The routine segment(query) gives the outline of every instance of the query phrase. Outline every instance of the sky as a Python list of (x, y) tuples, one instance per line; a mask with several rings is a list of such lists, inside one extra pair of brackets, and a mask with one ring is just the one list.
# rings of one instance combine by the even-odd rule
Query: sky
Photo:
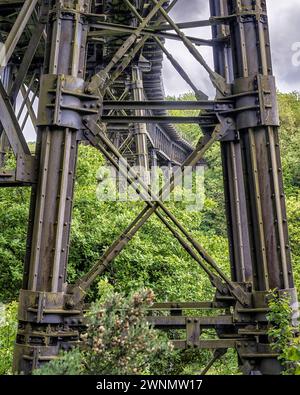
[[(274, 71), (276, 78), (278, 89), (283, 92), (296, 91), (300, 91), (300, 66), (295, 66), (292, 62), (293, 52), (292, 47), (294, 43), (300, 42), (300, 0), (267, 0), (271, 43)], [(183, 44), (176, 41), (170, 41), (165, 42), (167, 47), (185, 69), (198, 88), (213, 96), (214, 92), (208, 79), (207, 74), (197, 62), (193, 58)], [(174, 8), (171, 14), (173, 18), (176, 22), (185, 22), (205, 19), (209, 18), (208, 0), (178, 0), (177, 4)], [(169, 61), (164, 60), (164, 81), (166, 94), (171, 95), (177, 95), (191, 90), (173, 68)], [(210, 38), (210, 28), (193, 29), (185, 30), (189, 35), (204, 38)], [(209, 64), (212, 66), (212, 50), (203, 46), (198, 48)]]

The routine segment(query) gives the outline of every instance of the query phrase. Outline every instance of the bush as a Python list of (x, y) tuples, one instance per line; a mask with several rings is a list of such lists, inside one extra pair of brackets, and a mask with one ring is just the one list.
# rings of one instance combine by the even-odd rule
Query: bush
[(105, 301), (94, 303), (86, 318), (88, 323), (86, 334), (82, 335), (82, 346), (63, 354), (56, 360), (50, 362), (33, 373), (39, 375), (102, 374), (110, 375), (115, 374), (121, 375), (138, 374), (171, 374), (175, 368), (176, 354), (166, 336), (150, 327), (146, 320), (146, 309), (153, 303), (154, 294), (149, 289), (134, 293), (131, 297), (126, 298), (121, 294), (112, 292), (108, 294)]
[(79, 375), (84, 374), (85, 371), (83, 363), (83, 355), (82, 351), (78, 348), (74, 348), (73, 350), (66, 352), (67, 351), (62, 352), (58, 358), (50, 362), (45, 364), (42, 368), (34, 370), (32, 375)]
[(11, 374), (12, 363), (13, 355), (13, 349), (15, 341), (17, 329), (17, 302), (13, 302), (7, 305), (2, 305), (0, 312), (0, 375)]
[(300, 375), (300, 338), (295, 336), (296, 328), (291, 325), (292, 309), (290, 305), (290, 300), (288, 295), (283, 295), (273, 290), (269, 303), (270, 312), (267, 317), (271, 324), (268, 334), (272, 342), (272, 348), (279, 353), (279, 359), (285, 369), (284, 374)]

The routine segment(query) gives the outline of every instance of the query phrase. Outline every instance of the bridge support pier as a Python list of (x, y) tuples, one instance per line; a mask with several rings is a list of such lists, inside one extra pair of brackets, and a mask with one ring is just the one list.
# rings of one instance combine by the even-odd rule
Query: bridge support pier
[[(45, 61), (39, 97), (37, 158), (39, 162), (39, 172), (37, 184), (32, 191), (28, 238), (23, 287), (20, 294), (19, 317), (19, 326), (15, 351), (14, 370), (27, 373), (39, 366), (41, 362), (50, 360), (58, 354), (59, 350), (68, 347), (78, 339), (78, 321), (81, 312), (66, 304), (66, 284), (69, 243), (78, 140), (78, 132), (82, 126), (81, 119), (83, 114), (95, 114), (96, 100), (84, 95), (84, 81), (86, 56), (85, 52), (88, 26), (81, 12), (88, 12), (90, 8), (90, 0), (54, 1), (49, 16)], [(71, 327), (77, 325), (76, 330)]]
[[(225, 77), (232, 86), (236, 112), (234, 116), (236, 132), (229, 141), (221, 142), (227, 215), (232, 277), (233, 281), (250, 283), (252, 288), (252, 297), (255, 308), (267, 309), (266, 299), (270, 290), (277, 289), (286, 291), (291, 297), (291, 303), (298, 303), (293, 280), (288, 238), (287, 219), (281, 164), (278, 132), (279, 120), (277, 104), (275, 82), (272, 72), (272, 68), (266, 2), (259, 0), (255, 1), (249, 0), (234, 1), (222, 0), (210, 0), (212, 16), (231, 17), (226, 26), (212, 28), (215, 38), (229, 37), (230, 41), (228, 46), (216, 46), (214, 53), (216, 71)], [(242, 367), (248, 372), (259, 372), (263, 374), (278, 374), (282, 369), (276, 357), (268, 357), (267, 352), (269, 340), (267, 336), (257, 336), (257, 344), (238, 350)], [(258, 356), (250, 350), (253, 346)], [(247, 358), (247, 354), (252, 354), (254, 358)], [(252, 319), (263, 317), (255, 317), (250, 314)]]

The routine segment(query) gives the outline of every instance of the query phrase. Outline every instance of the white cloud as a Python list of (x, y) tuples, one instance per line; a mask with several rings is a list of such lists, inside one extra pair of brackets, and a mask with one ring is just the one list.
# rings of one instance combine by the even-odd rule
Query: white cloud
[[(300, 42), (300, 32), (298, 27), (300, 18), (300, 5), (299, 0), (267, 0), (269, 20), (271, 45), (274, 70), (278, 87), (282, 91), (287, 91), (300, 90), (300, 67), (295, 67), (292, 62), (293, 55), (292, 46), (295, 42)], [(199, 64), (193, 58), (185, 47), (177, 41), (167, 41), (166, 46), (172, 53), (189, 74), (196, 86), (212, 95), (213, 92), (207, 74)], [(209, 18), (208, 0), (179, 0), (172, 13), (173, 18), (178, 22), (205, 19)], [(178, 94), (191, 89), (187, 85), (173, 68), (168, 61), (164, 61), (164, 78), (166, 93), (171, 95)], [(188, 34), (199, 37), (208, 38), (210, 35), (210, 28), (201, 28), (184, 31)], [(200, 47), (199, 49), (207, 61), (212, 65), (212, 54), (210, 49), (205, 47)]]

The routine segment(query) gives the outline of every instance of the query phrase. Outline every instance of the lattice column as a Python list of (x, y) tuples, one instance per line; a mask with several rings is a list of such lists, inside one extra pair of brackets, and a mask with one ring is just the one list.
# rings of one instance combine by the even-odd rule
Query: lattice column
[(77, 132), (82, 128), (82, 116), (97, 113), (96, 98), (84, 95), (84, 81), (86, 54), (86, 43), (88, 26), (82, 12), (88, 12), (91, 2), (87, 0), (73, 1), (54, 1), (50, 12), (47, 37), (44, 72), (41, 78), (41, 88), (39, 98), (37, 155), (39, 162), (39, 173), (37, 187), (33, 189), (30, 220), (32, 227), (29, 232), (27, 260), (25, 264), (24, 284), (20, 294), (19, 327), (15, 357), (15, 369), (27, 372), (44, 361), (50, 360), (60, 349), (65, 347), (78, 338), (78, 333), (69, 326), (71, 322), (75, 323), (79, 312), (72, 310), (72, 306), (65, 306), (66, 275), (68, 254), (78, 138)]
[(278, 135), (278, 129), (279, 121), (276, 96), (275, 82), (272, 72), (269, 35), (265, 1), (242, 0), (244, 1), (229, 1), (229, 13), (237, 14), (230, 24), (231, 47), (233, 52), (234, 94), (239, 95), (236, 101), (237, 109), (245, 109), (240, 111), (236, 118), (242, 149), (244, 175), (245, 180), (253, 272), (254, 290), (263, 291), (275, 288), (285, 289), (294, 288), (290, 259), (290, 248), (288, 242), (287, 222), (283, 186)]
[[(231, 266), (232, 280), (240, 282), (245, 282), (252, 281), (252, 271), (248, 225), (248, 218), (243, 174), (242, 155), (241, 145), (238, 134), (234, 133), (221, 142), (222, 164), (224, 179), (224, 189), (226, 205), (227, 224), (230, 254), (231, 258)], [(234, 78), (232, 67), (232, 48), (228, 45), (220, 44), (214, 48), (215, 71), (225, 77), (228, 83), (232, 83)], [(228, 5), (226, 0), (210, 0), (211, 16), (228, 16)], [(213, 38), (225, 39), (229, 37), (230, 33), (228, 26), (222, 25), (221, 26), (215, 25), (213, 28)]]
[[(296, 299), (291, 264), (287, 225), (287, 219), (283, 186), (278, 133), (279, 120), (277, 104), (275, 82), (272, 71), (266, 2), (258, 0), (216, 0), (211, 2), (211, 9), (214, 16), (229, 16), (226, 26), (215, 27), (213, 31), (215, 37), (227, 35), (230, 39), (230, 45), (224, 49), (215, 48), (215, 60), (217, 71), (225, 76), (233, 88), (232, 96), (235, 101), (235, 115), (236, 131), (230, 142), (222, 142), (222, 149), (226, 203), (233, 279), (237, 281), (250, 282), (252, 289), (253, 310), (246, 315), (240, 314), (240, 318), (267, 325), (266, 316), (258, 314), (268, 309), (267, 299), (269, 291), (275, 288), (286, 291), (291, 297), (291, 303), (295, 303)], [(281, 368), (276, 356), (272, 357), (268, 338), (265, 334), (257, 337), (257, 343), (243, 344), (238, 351), (244, 371), (266, 374), (279, 373)]]

